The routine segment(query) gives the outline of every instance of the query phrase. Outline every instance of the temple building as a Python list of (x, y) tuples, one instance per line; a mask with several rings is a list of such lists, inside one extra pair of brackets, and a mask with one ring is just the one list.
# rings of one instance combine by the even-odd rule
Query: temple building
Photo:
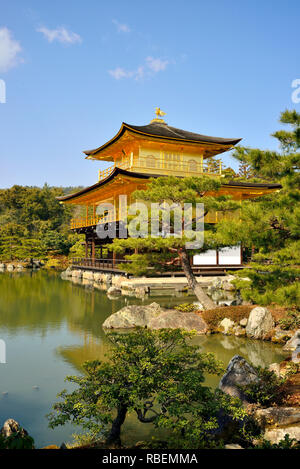
[[(180, 177), (195, 176), (222, 176), (224, 172), (221, 159), (215, 157), (232, 149), (241, 139), (213, 137), (182, 130), (168, 125), (161, 117), (165, 114), (156, 107), (156, 117), (148, 125), (140, 126), (122, 123), (120, 130), (112, 139), (95, 149), (84, 151), (87, 160), (112, 162), (111, 166), (103, 170), (99, 170), (98, 182), (75, 193), (60, 197), (61, 203), (78, 205), (80, 216), (71, 220), (71, 230), (85, 235), (85, 259), (74, 259), (74, 265), (96, 269), (118, 271), (118, 263), (123, 261), (102, 246), (113, 240), (98, 238), (96, 231), (97, 224), (115, 224), (118, 237), (120, 231), (122, 216), (122, 196), (126, 195), (128, 204), (132, 203), (132, 194), (135, 190), (146, 188), (150, 178), (168, 175)], [(194, 256), (192, 260), (194, 271), (237, 268), (242, 267), (242, 255), (241, 246), (224, 249), (219, 252), (211, 251)], [(280, 184), (238, 182), (233, 181), (221, 185), (218, 195), (230, 195), (235, 200), (240, 201), (261, 196), (280, 189)], [(112, 204), (115, 211), (97, 215), (97, 206), (104, 203)], [(220, 213), (207, 213), (205, 223), (217, 223), (220, 218)]]

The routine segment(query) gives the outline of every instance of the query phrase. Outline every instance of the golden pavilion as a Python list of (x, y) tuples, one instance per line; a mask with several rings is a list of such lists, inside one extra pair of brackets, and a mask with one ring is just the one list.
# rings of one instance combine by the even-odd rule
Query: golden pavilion
[[(85, 151), (86, 159), (93, 160), (111, 162), (111, 166), (103, 170), (99, 170), (98, 182), (75, 193), (59, 197), (61, 203), (78, 205), (82, 207), (82, 216), (71, 220), (71, 230), (85, 235), (85, 259), (74, 259), (73, 264), (81, 267), (114, 271), (118, 271), (118, 263), (124, 260), (118, 259), (115, 254), (103, 250), (103, 246), (112, 240), (98, 238), (96, 232), (97, 225), (111, 223), (118, 225), (121, 219), (121, 195), (127, 195), (128, 205), (132, 202), (131, 194), (138, 189), (145, 189), (150, 178), (168, 175), (173, 175), (178, 177), (197, 176), (222, 176), (223, 172), (222, 160), (215, 157), (232, 149), (241, 139), (237, 138), (222, 138), (203, 135), (169, 126), (162, 117), (165, 113), (156, 107), (156, 116), (148, 125), (140, 126), (122, 123), (121, 128), (113, 138), (97, 148)], [(224, 249), (219, 252), (211, 251), (193, 256), (192, 262), (194, 270), (199, 272), (242, 268), (242, 249), (239, 247)], [(229, 195), (234, 199), (240, 201), (244, 199), (255, 198), (280, 189), (280, 184), (264, 183), (253, 183), (232, 181), (223, 184), (217, 195)], [(97, 215), (97, 205), (110, 202), (114, 207), (114, 212), (102, 215)], [(205, 223), (218, 223), (218, 213), (208, 213), (205, 218)]]

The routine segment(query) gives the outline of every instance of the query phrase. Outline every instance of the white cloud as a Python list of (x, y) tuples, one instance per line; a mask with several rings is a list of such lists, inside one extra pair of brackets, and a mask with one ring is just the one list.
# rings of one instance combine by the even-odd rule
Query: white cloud
[(127, 70), (123, 68), (118, 67), (113, 70), (109, 70), (109, 74), (114, 78), (118, 80), (125, 78), (132, 78), (136, 80), (140, 80), (146, 76), (152, 76), (157, 73), (165, 70), (170, 63), (168, 60), (163, 60), (159, 58), (154, 58), (149, 56), (145, 59), (145, 63), (139, 66), (134, 70)]
[(61, 43), (68, 44), (81, 43), (82, 41), (80, 35), (74, 32), (68, 30), (64, 27), (62, 26), (55, 29), (50, 29), (44, 26), (40, 26), (42, 27), (37, 28), (37, 31), (42, 33), (47, 40), (51, 43), (56, 40), (57, 41)]
[(118, 32), (121, 33), (127, 33), (131, 32), (131, 31), (130, 27), (126, 24), (123, 24), (118, 21), (115, 18), (112, 22), (116, 27)]
[(23, 60), (18, 56), (22, 49), (19, 42), (13, 39), (11, 32), (5, 27), (1, 27), (0, 30), (0, 72), (5, 72), (19, 63)]
[(156, 59), (150, 56), (146, 58), (147, 67), (148, 66), (153, 72), (157, 73), (157, 72), (165, 70), (170, 61), (166, 60), (163, 60), (159, 58)]
[(118, 67), (113, 70), (109, 70), (109, 74), (114, 78), (117, 80), (124, 78), (128, 78), (132, 77), (134, 72), (126, 71), (124, 68)]

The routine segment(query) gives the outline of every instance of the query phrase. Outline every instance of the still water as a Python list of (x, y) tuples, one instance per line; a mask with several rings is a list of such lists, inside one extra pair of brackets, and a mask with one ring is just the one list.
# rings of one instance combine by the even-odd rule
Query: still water
[[(33, 437), (37, 447), (71, 441), (73, 434), (81, 430), (70, 425), (52, 430), (48, 428), (48, 423), (45, 415), (51, 411), (51, 405), (56, 399), (56, 394), (66, 386), (64, 379), (66, 375), (80, 374), (83, 361), (104, 358), (107, 345), (102, 324), (109, 315), (127, 304), (142, 302), (132, 298), (108, 299), (106, 293), (92, 288), (88, 285), (80, 285), (61, 279), (59, 275), (53, 272), (48, 273), (40, 271), (32, 273), (0, 273), (0, 338), (6, 342), (6, 364), (0, 363), (0, 427), (7, 418), (15, 418)], [(197, 342), (202, 346), (203, 350), (212, 352), (227, 365), (233, 355), (240, 354), (256, 365), (264, 366), (282, 359), (284, 355), (279, 346), (252, 340), (218, 335), (197, 337)], [(153, 430), (149, 424), (138, 424), (132, 416), (124, 429), (123, 440), (128, 443), (149, 437)], [(184, 302), (186, 298), (173, 296), (147, 299), (145, 303), (157, 301), (166, 306)], [(218, 378), (207, 381), (210, 385), (217, 386)]]

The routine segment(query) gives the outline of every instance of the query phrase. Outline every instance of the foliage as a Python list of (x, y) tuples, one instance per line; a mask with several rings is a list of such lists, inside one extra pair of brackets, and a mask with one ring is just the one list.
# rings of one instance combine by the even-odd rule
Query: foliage
[(85, 246), (83, 245), (84, 237), (80, 235), (79, 235), (80, 237), (71, 247), (69, 251), (70, 258), (71, 257), (79, 257), (84, 258), (85, 256)]
[(21, 430), (13, 433), (8, 437), (6, 437), (0, 434), (0, 450), (7, 449), (34, 449), (34, 442), (33, 438), (26, 434), (24, 434), (24, 432), (21, 428)]
[[(54, 410), (49, 416), (50, 426), (63, 425), (70, 421), (81, 426), (97, 438), (105, 432), (108, 442), (119, 441), (121, 427), (128, 413), (133, 413), (143, 423), (151, 422), (157, 427), (168, 429), (176, 437), (199, 444), (208, 432), (217, 427), (217, 415), (220, 409), (238, 419), (243, 418), (244, 413), (238, 401), (218, 391), (213, 391), (204, 385), (204, 373), (219, 374), (223, 371), (223, 366), (210, 354), (200, 352), (198, 347), (187, 342), (194, 334), (177, 329), (152, 331), (145, 329), (139, 329), (135, 332), (126, 334), (109, 333), (108, 336), (111, 346), (109, 361), (104, 362), (96, 361), (84, 363), (85, 375), (67, 377), (67, 381), (76, 385), (76, 389), (70, 393), (64, 390), (58, 396), (62, 399), (53, 405)], [(108, 433), (108, 426), (112, 427)]]
[(220, 321), (221, 321), (225, 318), (231, 319), (233, 321), (238, 323), (242, 318), (248, 318), (251, 311), (254, 307), (253, 305), (243, 305), (239, 306), (218, 307), (213, 309), (202, 311), (201, 314), (204, 320), (212, 330), (216, 329)]
[(300, 311), (297, 307), (295, 309), (288, 311), (286, 315), (283, 318), (279, 319), (279, 324), (281, 328), (281, 329), (286, 330), (292, 329), (290, 330), (296, 329), (300, 327)]
[(184, 303), (182, 304), (181, 304), (174, 306), (174, 310), (175, 309), (181, 312), (193, 312), (197, 310), (199, 308), (194, 304), (188, 303)]
[(72, 215), (72, 209), (59, 203), (56, 198), (65, 192), (62, 188), (49, 187), (45, 184), (43, 188), (31, 187), (24, 187), (15, 185), (9, 189), (4, 189), (0, 190), (0, 260), (9, 261), (32, 258), (46, 258), (50, 255), (54, 255), (58, 254), (67, 255), (72, 245), (76, 243), (79, 238), (78, 235), (69, 235), (69, 222)]
[[(223, 214), (237, 210), (240, 205), (227, 196), (217, 194), (221, 185), (221, 177), (191, 177), (179, 178), (174, 176), (151, 178), (146, 190), (137, 190), (132, 194), (133, 198), (148, 205), (147, 216), (140, 211), (135, 221), (137, 232), (143, 225), (144, 231), (142, 237), (131, 237), (127, 239), (115, 239), (109, 248), (118, 254), (124, 254), (129, 249), (136, 253), (125, 258), (132, 263), (121, 264), (121, 268), (130, 273), (137, 275), (170, 271), (183, 270), (187, 278), (189, 286), (194, 292), (204, 308), (211, 307), (215, 305), (197, 282), (190, 265), (190, 258), (193, 254), (203, 252), (211, 248), (224, 247), (222, 240), (218, 241), (214, 234), (215, 229), (213, 225), (205, 223), (205, 237), (203, 245), (196, 237), (196, 231), (201, 234), (199, 223), (204, 221), (205, 215), (217, 212)], [(177, 218), (174, 211), (185, 204), (192, 204), (194, 208), (191, 212), (191, 219), (187, 222), (181, 214)], [(204, 213), (199, 214), (195, 209), (196, 204), (204, 204)], [(151, 219), (157, 221), (157, 227), (152, 231)], [(166, 204), (173, 208), (169, 217), (166, 208)], [(195, 242), (193, 249), (188, 249), (187, 243)]]
[(300, 364), (292, 361), (290, 361), (286, 363), (285, 374), (288, 378), (289, 377), (296, 374), (300, 371)]
[(258, 380), (250, 383), (246, 385), (240, 386), (241, 389), (251, 402), (260, 404), (265, 407), (276, 404), (278, 405), (282, 403), (284, 398), (284, 391), (283, 386), (287, 378), (281, 378), (277, 377), (275, 373), (271, 371), (266, 368), (258, 367), (254, 367), (258, 375)]
[(239, 147), (235, 149), (233, 156), (244, 164), (250, 165), (257, 178), (262, 182), (282, 184), (282, 189), (259, 198), (245, 201), (241, 204), (240, 220), (233, 220), (229, 223), (223, 222), (218, 223), (217, 236), (229, 245), (240, 243), (246, 248), (253, 252), (250, 267), (236, 274), (241, 277), (247, 277), (251, 280), (245, 283), (242, 279), (235, 284), (241, 291), (243, 298), (258, 304), (270, 304), (271, 302), (292, 307), (300, 304), (300, 253), (300, 170), (300, 115), (295, 111), (286, 111), (281, 114), (281, 123), (290, 125), (291, 130), (274, 132), (273, 136), (278, 139), (281, 151), (272, 151)]

